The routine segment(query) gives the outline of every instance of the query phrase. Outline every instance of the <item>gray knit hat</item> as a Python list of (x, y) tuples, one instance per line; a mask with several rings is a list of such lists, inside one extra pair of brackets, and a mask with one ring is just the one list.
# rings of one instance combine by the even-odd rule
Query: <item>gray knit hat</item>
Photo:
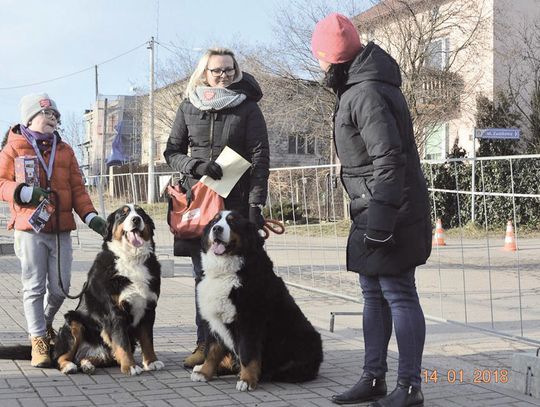
[(34, 117), (40, 112), (45, 109), (51, 109), (55, 111), (60, 115), (56, 103), (51, 99), (49, 97), (47, 93), (42, 93), (40, 94), (33, 94), (27, 95), (22, 97), (20, 102), (21, 118), (21, 124), (27, 126), (30, 120)]

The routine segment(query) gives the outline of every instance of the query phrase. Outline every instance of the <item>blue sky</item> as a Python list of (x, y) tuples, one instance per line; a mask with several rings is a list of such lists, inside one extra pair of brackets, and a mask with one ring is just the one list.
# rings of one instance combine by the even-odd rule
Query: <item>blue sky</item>
[[(245, 0), (207, 0), (203, 1), (183, 0), (56, 0), (49, 2), (38, 0), (0, 0), (2, 19), (0, 26), (0, 130), (7, 129), (8, 125), (19, 122), (19, 99), (27, 93), (46, 92), (55, 100), (64, 116), (73, 113), (79, 115), (91, 106), (95, 96), (94, 75), (93, 69), (59, 80), (32, 86), (6, 89), (59, 77), (88, 68), (117, 56), (146, 42), (153, 36), (157, 35), (160, 42), (167, 44), (173, 43), (187, 48), (206, 47), (210, 45), (231, 46), (239, 41), (249, 46), (271, 42), (273, 38), (274, 10), (287, 4), (287, 0), (269, 0), (265, 1)], [(143, 46), (129, 54), (99, 66), (99, 85), (101, 94), (129, 94), (132, 85), (147, 86), (149, 74), (149, 51)], [(158, 53), (160, 60), (168, 58), (167, 51), (161, 49)]]

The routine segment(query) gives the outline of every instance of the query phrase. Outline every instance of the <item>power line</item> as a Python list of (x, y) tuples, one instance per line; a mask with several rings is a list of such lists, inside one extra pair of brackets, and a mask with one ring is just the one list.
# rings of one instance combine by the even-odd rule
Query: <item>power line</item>
[(147, 45), (147, 42), (139, 45), (123, 53), (99, 63), (75, 72), (64, 75), (50, 79), (32, 83), (22, 85), (18, 85), (9, 87), (0, 87), (0, 91), (16, 89), (33, 86), (51, 82), (67, 78), (95, 68), (95, 66), (100, 66), (115, 60), (128, 54), (142, 47)]
[(197, 48), (199, 47), (193, 48), (189, 48), (185, 47), (177, 46), (171, 43), (170, 43), (166, 46), (162, 43), (155, 41), (156, 44), (164, 48), (170, 52), (174, 54), (179, 56), (183, 56), (184, 55), (178, 53), (178, 52), (168, 48), (168, 46), (175, 48), (179, 50), (183, 50), (191, 52), (199, 52), (203, 50), (202, 48)]

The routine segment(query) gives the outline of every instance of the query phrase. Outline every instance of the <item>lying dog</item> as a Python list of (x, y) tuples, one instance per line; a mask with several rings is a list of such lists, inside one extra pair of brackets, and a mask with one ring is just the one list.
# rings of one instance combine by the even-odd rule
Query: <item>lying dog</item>
[[(160, 292), (160, 282), (161, 270), (160, 265), (154, 253), (154, 223), (141, 207), (133, 205), (125, 205), (109, 215), (107, 222), (107, 232), (101, 251), (97, 256), (88, 274), (86, 289), (76, 310), (68, 312), (65, 316), (65, 323), (59, 331), (55, 343), (53, 358), (57, 363), (59, 370), (66, 374), (77, 373), (79, 365), (83, 372), (91, 374), (98, 367), (119, 364), (122, 372), (128, 375), (138, 375), (144, 370), (161, 370), (165, 365), (156, 358), (153, 345), (153, 328), (155, 317), (155, 310)], [(141, 344), (143, 368), (136, 364), (133, 354), (137, 342)]]
[(214, 376), (224, 356), (230, 351), (240, 360), (240, 373), (236, 388), (240, 391), (254, 390), (260, 380), (291, 382), (300, 382), (314, 379), (317, 375), (323, 356), (320, 334), (314, 328), (301, 311), (288, 291), (283, 281), (273, 272), (273, 265), (263, 247), (264, 242), (255, 225), (236, 212), (224, 211), (218, 214), (206, 228), (203, 236), (202, 261), (205, 276), (198, 286), (198, 303), (201, 315), (209, 324), (211, 331), (206, 346), (207, 354), (204, 364), (195, 366), (191, 377), (192, 381), (208, 381)]

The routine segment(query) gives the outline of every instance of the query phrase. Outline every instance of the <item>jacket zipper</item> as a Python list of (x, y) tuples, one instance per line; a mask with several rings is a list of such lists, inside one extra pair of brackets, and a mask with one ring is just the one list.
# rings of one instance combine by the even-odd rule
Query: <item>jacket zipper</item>
[(212, 160), (213, 158), (213, 151), (214, 131), (214, 124), (216, 117), (217, 113), (213, 112), (211, 113), (210, 114), (210, 132), (209, 136), (210, 146), (210, 150), (209, 159)]

